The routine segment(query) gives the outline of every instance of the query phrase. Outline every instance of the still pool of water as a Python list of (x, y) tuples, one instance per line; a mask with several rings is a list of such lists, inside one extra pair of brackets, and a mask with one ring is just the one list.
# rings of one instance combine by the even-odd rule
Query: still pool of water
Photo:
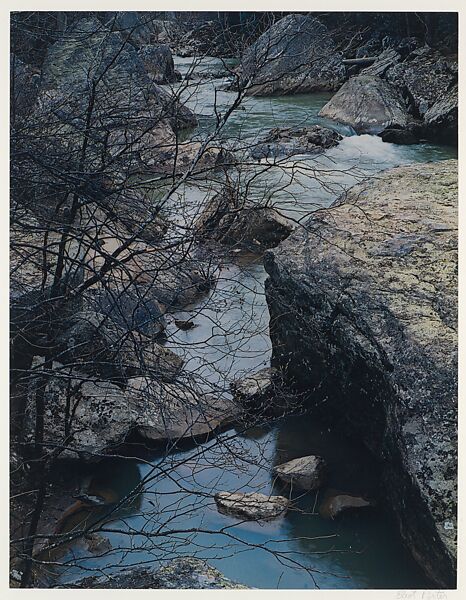
[[(118, 566), (151, 563), (185, 554), (205, 558), (227, 576), (246, 585), (259, 588), (421, 588), (430, 586), (404, 548), (393, 521), (381, 506), (377, 466), (364, 450), (322, 425), (310, 414), (286, 417), (274, 425), (240, 432), (232, 429), (205, 443), (172, 451), (168, 456), (161, 449), (142, 452), (137, 460), (112, 460), (99, 466), (94, 474), (96, 485), (118, 489), (121, 499), (136, 490), (136, 497), (106, 526), (113, 551), (108, 555), (89, 557), (76, 548), (81, 566), (111, 572)], [(249, 191), (252, 198), (261, 198), (266, 193), (274, 205), (296, 220), (306, 220), (316, 208), (327, 206), (348, 187), (384, 169), (405, 164), (456, 157), (455, 149), (429, 143), (399, 147), (368, 135), (355, 136), (349, 128), (322, 120), (316, 114), (329, 98), (329, 93), (277, 98), (246, 98), (243, 110), (236, 110), (220, 135), (232, 144), (244, 144), (273, 127), (296, 126), (324, 123), (336, 128), (345, 137), (338, 146), (317, 157), (300, 156), (271, 167), (265, 163), (247, 165), (248, 174), (258, 174)], [(186, 367), (209, 392), (229, 395), (229, 381), (269, 365), (271, 351), (264, 286), (266, 276), (260, 257), (242, 256), (222, 265), (217, 283), (209, 296), (173, 317), (194, 320), (196, 327), (188, 331), (178, 330), (173, 319), (169, 321), (167, 346), (183, 356)], [(329, 478), (324, 489), (317, 493), (292, 494), (293, 507), (284, 518), (266, 523), (243, 522), (218, 512), (212, 495), (218, 491), (259, 491), (265, 493), (290, 493), (273, 482), (272, 465), (312, 453), (323, 455), (329, 465)], [(222, 112), (232, 101), (236, 93), (223, 90), (227, 79), (205, 80), (184, 90), (182, 82), (177, 88), (188, 105), (201, 117), (196, 135), (202, 136), (212, 131), (215, 107)], [(379, 506), (363, 511), (345, 514), (333, 521), (324, 519), (318, 513), (319, 504), (329, 488), (376, 498)], [(171, 204), (174, 219), (180, 219), (182, 209), (190, 219), (213, 190), (208, 184), (190, 185), (179, 189)], [(83, 572), (72, 566), (59, 572), (59, 581), (74, 579)], [(221, 61), (212, 58), (202, 63), (203, 70), (218, 70)], [(185, 75), (193, 59), (176, 59), (176, 66)]]

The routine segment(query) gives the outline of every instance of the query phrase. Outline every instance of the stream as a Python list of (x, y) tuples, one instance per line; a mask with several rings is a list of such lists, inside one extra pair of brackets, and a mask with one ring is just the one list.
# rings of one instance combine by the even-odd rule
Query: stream
[[(110, 573), (121, 565), (141, 565), (188, 555), (205, 559), (229, 578), (254, 588), (427, 588), (431, 586), (403, 546), (392, 517), (380, 506), (344, 514), (334, 520), (323, 519), (317, 510), (321, 500), (330, 489), (379, 498), (378, 466), (363, 448), (320, 423), (310, 414), (289, 416), (271, 426), (259, 426), (245, 431), (233, 428), (204, 443), (186, 445), (167, 454), (164, 448), (141, 450), (137, 459), (112, 459), (95, 467), (92, 475), (99, 486), (117, 489), (123, 498), (139, 483), (142, 490), (129, 506), (124, 506), (109, 525), (116, 531), (106, 534), (114, 552), (90, 557), (81, 548), (74, 549), (81, 568), (71, 565), (58, 573), (58, 583), (81, 577), (83, 567)], [(301, 126), (316, 123), (331, 126), (345, 136), (339, 145), (320, 156), (299, 156), (259, 173), (251, 189), (252, 196), (267, 193), (280, 211), (297, 221), (307, 218), (314, 209), (327, 206), (346, 188), (383, 169), (408, 163), (440, 160), (455, 157), (457, 149), (426, 143), (404, 147), (386, 143), (376, 136), (354, 135), (352, 130), (316, 116), (331, 94), (245, 99), (244, 110), (235, 110), (221, 135), (225, 141), (248, 146), (248, 140), (276, 127)], [(240, 252), (222, 264), (216, 286), (206, 298), (169, 318), (166, 346), (184, 356), (186, 369), (195, 374), (199, 381), (219, 393), (228, 394), (228, 383), (269, 365), (271, 353), (264, 285), (266, 277), (260, 256)], [(329, 478), (323, 490), (302, 494), (293, 490), (294, 507), (283, 518), (268, 522), (244, 522), (218, 512), (212, 496), (216, 491), (256, 491), (268, 494), (288, 493), (273, 480), (271, 466), (308, 454), (320, 454), (329, 464)], [(219, 113), (229, 106), (236, 93), (223, 90), (227, 79), (201, 79), (197, 91), (187, 90), (181, 96), (200, 119), (194, 136), (202, 137), (213, 128), (215, 98)], [(180, 189), (175, 203), (185, 201), (194, 211), (206, 190), (192, 184)], [(222, 66), (220, 59), (205, 59), (196, 71), (216, 71)], [(192, 319), (197, 326), (185, 332), (175, 326), (174, 319)], [(192, 63), (192, 58), (176, 58), (175, 65), (184, 76)], [(168, 462), (173, 467), (168, 478), (162, 473)], [(248, 174), (259, 166), (250, 164)]]

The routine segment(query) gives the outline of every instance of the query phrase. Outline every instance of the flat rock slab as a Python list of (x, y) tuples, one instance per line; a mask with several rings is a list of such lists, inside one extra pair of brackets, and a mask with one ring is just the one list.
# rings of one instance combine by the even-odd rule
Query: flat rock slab
[(273, 364), (284, 371), (285, 381), (303, 391), (310, 391), (323, 416), (360, 441), (384, 464), (385, 495), (394, 509), (406, 544), (432, 580), (443, 586), (454, 586), (456, 571), (457, 451), (457, 197), (458, 191), (457, 160), (397, 167), (352, 188), (329, 208), (316, 211), (310, 221), (276, 249), (266, 253), (264, 262), (270, 277), (265, 286), (271, 319), (271, 335), (274, 348)]
[(240, 493), (220, 492), (215, 495), (215, 501), (220, 512), (252, 520), (268, 520), (277, 518), (285, 514), (289, 506), (289, 500), (282, 496), (269, 496), (259, 493)]
[(314, 490), (320, 488), (325, 478), (326, 466), (325, 460), (318, 456), (311, 455), (304, 457), (298, 458), (274, 467), (273, 471), (278, 477), (282, 481), (291, 485), (296, 486), (305, 490)]

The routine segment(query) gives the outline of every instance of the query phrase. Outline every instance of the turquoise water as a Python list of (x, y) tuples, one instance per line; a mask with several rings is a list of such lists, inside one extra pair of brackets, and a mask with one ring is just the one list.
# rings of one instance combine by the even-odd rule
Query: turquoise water
[[(424, 588), (430, 586), (404, 548), (390, 516), (383, 510), (378, 485), (378, 467), (365, 451), (339, 436), (309, 414), (285, 418), (271, 427), (258, 427), (245, 431), (230, 430), (204, 444), (171, 451), (168, 457), (163, 449), (138, 451), (138, 460), (113, 460), (96, 468), (94, 476), (105, 487), (117, 488), (122, 498), (137, 488), (137, 500), (117, 514), (107, 527), (116, 530), (107, 534), (114, 550), (108, 555), (90, 557), (78, 549), (80, 565), (110, 572), (118, 566), (158, 562), (186, 554), (205, 558), (230, 578), (256, 588)], [(264, 289), (265, 273), (260, 258), (246, 255), (225, 261), (218, 270), (219, 282), (207, 298), (173, 317), (194, 320), (196, 328), (182, 332), (169, 320), (167, 345), (185, 358), (186, 367), (206, 390), (219, 396), (229, 394), (229, 381), (268, 365), (271, 351)], [(395, 146), (370, 135), (355, 136), (351, 130), (332, 123), (345, 137), (338, 146), (317, 157), (302, 156), (281, 160), (279, 164), (245, 164), (245, 179), (256, 178), (248, 193), (257, 200), (266, 194), (272, 204), (297, 221), (307, 219), (314, 209), (328, 205), (344, 190), (373, 173), (398, 165), (456, 157), (456, 149), (426, 143), (413, 146)], [(289, 493), (275, 484), (271, 475), (272, 465), (311, 453), (321, 454), (329, 464), (329, 480), (319, 494), (293, 495), (294, 507), (284, 518), (267, 523), (240, 522), (217, 511), (212, 495), (218, 491), (260, 491), (264, 493)], [(233, 147), (247, 147), (249, 140), (273, 127), (326, 123), (316, 115), (329, 97), (328, 93), (280, 98), (246, 98), (243, 110), (236, 111), (220, 136)], [(226, 80), (216, 79), (184, 91), (178, 86), (188, 105), (201, 117), (197, 135), (202, 137), (212, 131), (214, 107), (223, 112), (236, 94), (223, 90)], [(379, 506), (357, 513), (348, 513), (333, 521), (319, 517), (318, 505), (329, 488), (376, 498)], [(179, 221), (198, 212), (216, 186), (191, 184), (180, 188), (170, 204), (173, 219)], [(62, 582), (81, 575), (77, 566), (59, 570)], [(186, 74), (191, 59), (177, 59), (177, 69)], [(203, 62), (203, 69), (218, 69), (218, 58)], [(164, 471), (168, 463), (172, 467), (169, 478)]]

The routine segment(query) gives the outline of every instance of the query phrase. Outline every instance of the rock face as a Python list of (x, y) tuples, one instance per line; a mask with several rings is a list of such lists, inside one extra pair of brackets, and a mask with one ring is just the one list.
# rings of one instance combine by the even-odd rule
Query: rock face
[(324, 461), (320, 456), (309, 456), (298, 458), (274, 467), (273, 472), (281, 481), (305, 490), (312, 490), (320, 488), (325, 478), (326, 465)]
[(359, 133), (378, 133), (390, 126), (406, 127), (410, 119), (400, 92), (393, 86), (377, 76), (361, 75), (349, 79), (321, 110), (319, 116), (325, 117), (353, 127)]
[(314, 125), (310, 127), (296, 128), (277, 128), (273, 129), (265, 136), (258, 141), (250, 151), (252, 157), (256, 159), (269, 158), (275, 158), (281, 156), (291, 156), (299, 154), (312, 154), (321, 152), (326, 149), (336, 146), (342, 138), (338, 133), (328, 128), (322, 127), (318, 125)]
[(246, 586), (233, 582), (225, 577), (217, 570), (203, 561), (188, 557), (177, 559), (157, 570), (146, 567), (135, 567), (110, 576), (91, 576), (71, 582), (59, 587), (64, 588), (117, 589), (242, 589), (247, 589)]
[(276, 250), (265, 253), (265, 265), (270, 277), (266, 285), (274, 350), (272, 363), (284, 369), (287, 381), (300, 390), (312, 390), (311, 399), (325, 398), (323, 416), (364, 442), (374, 455), (384, 460), (385, 493), (398, 519), (402, 536), (416, 559), (435, 583), (445, 587), (454, 587), (456, 572), (457, 441), (457, 161), (451, 160), (396, 168), (382, 173), (367, 183), (356, 186), (330, 208), (317, 211), (304, 230), (299, 230)]
[(339, 493), (338, 494), (328, 495), (319, 508), (319, 513), (323, 518), (334, 519), (342, 513), (351, 510), (365, 508), (374, 506), (375, 503), (362, 497), (347, 494)]
[(284, 515), (289, 506), (289, 500), (282, 496), (269, 496), (259, 493), (240, 493), (220, 492), (215, 495), (215, 501), (220, 512), (223, 512), (251, 520), (270, 520)]
[(345, 72), (341, 57), (336, 51), (327, 29), (320, 21), (310, 15), (291, 14), (276, 23), (260, 36), (256, 42), (246, 50), (242, 58), (241, 85), (247, 87), (247, 93), (264, 96), (303, 93), (337, 89), (344, 78)]

